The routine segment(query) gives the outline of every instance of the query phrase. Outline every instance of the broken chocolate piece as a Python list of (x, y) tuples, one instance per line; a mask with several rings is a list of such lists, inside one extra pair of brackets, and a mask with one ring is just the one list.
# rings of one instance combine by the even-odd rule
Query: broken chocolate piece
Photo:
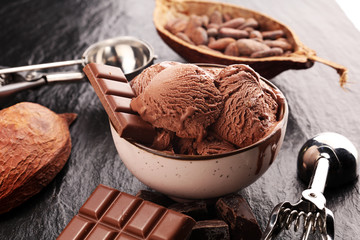
[(253, 213), (248, 204), (244, 198), (238, 194), (232, 194), (227, 196), (219, 198), (216, 204), (217, 214), (218, 212), (219, 217), (229, 224), (231, 236), (234, 239), (255, 240), (261, 238), (262, 232)]
[(170, 206), (169, 205), (174, 203), (174, 200), (171, 199), (165, 195), (161, 193), (147, 190), (140, 190), (135, 196), (143, 199), (157, 204), (166, 207)]
[(190, 240), (219, 240), (217, 239), (226, 240), (230, 240), (229, 228), (227, 224), (224, 221), (220, 220), (202, 220), (204, 221), (200, 221), (196, 222), (196, 224), (193, 228), (190, 238)]
[(180, 203), (176, 203), (174, 204), (169, 206), (169, 209), (185, 214), (192, 217), (193, 218), (198, 221), (206, 219), (208, 215), (208, 211), (206, 202), (204, 200), (200, 200), (198, 201), (186, 202)]
[(82, 239), (108, 239), (130, 239), (134, 240), (145, 239), (154, 239), (163, 240), (167, 239), (182, 240), (188, 237), (196, 222), (190, 217), (142, 199), (103, 185), (99, 185), (80, 209), (78, 214), (72, 219), (57, 239), (64, 239), (68, 240), (75, 239), (79, 240)]
[(135, 96), (133, 91), (120, 68), (111, 66), (93, 63), (89, 63), (83, 69), (105, 109), (114, 127), (120, 136), (120, 137), (134, 140), (143, 143), (152, 143), (156, 133), (153, 126), (145, 121), (135, 112), (130, 107), (131, 98)]

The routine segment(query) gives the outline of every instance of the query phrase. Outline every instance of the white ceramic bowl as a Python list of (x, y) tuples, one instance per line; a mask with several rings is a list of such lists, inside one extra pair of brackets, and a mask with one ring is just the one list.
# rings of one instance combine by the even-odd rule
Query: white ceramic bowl
[[(143, 183), (156, 191), (163, 193), (178, 201), (196, 199), (206, 199), (218, 197), (227, 194), (235, 192), (250, 185), (254, 182), (270, 167), (277, 155), (284, 139), (288, 116), (288, 106), (285, 97), (280, 120), (277, 125), (271, 133), (261, 140), (247, 147), (223, 154), (219, 154), (206, 156), (198, 156), (174, 154), (170, 154), (155, 150), (134, 142), (121, 138), (111, 124), (110, 125), (114, 142), (121, 159), (131, 173)], [(263, 80), (276, 89), (275, 86), (266, 80)]]

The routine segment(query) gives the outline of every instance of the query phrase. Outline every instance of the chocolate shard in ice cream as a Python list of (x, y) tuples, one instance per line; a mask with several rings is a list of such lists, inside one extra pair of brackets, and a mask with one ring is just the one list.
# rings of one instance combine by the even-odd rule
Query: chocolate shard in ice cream
[(83, 69), (93, 87), (108, 115), (112, 124), (120, 136), (124, 138), (135, 140), (142, 143), (152, 143), (156, 134), (154, 127), (146, 122), (131, 109), (130, 106), (131, 98), (135, 96), (133, 91), (120, 68), (111, 66), (93, 63), (89, 63)]
[(271, 94), (271, 88), (265, 89), (261, 82), (260, 77), (256, 72), (246, 65), (237, 64), (239, 65), (231, 65), (223, 69), (215, 79), (215, 83), (224, 98), (224, 107), (218, 119), (212, 126), (213, 131), (224, 139), (241, 148), (252, 144), (264, 137), (267, 133), (271, 131), (277, 120), (278, 103), (275, 94)]
[(178, 64), (168, 67), (157, 74), (151, 79), (151, 84), (148, 85), (141, 94), (131, 100), (131, 107), (134, 111), (138, 112), (143, 119), (157, 128), (162, 128), (176, 133), (177, 136), (183, 138), (194, 138), (198, 141), (202, 140), (206, 134), (206, 128), (216, 121), (223, 107), (223, 98), (219, 91), (215, 86), (213, 77), (208, 72), (197, 66), (192, 64)]

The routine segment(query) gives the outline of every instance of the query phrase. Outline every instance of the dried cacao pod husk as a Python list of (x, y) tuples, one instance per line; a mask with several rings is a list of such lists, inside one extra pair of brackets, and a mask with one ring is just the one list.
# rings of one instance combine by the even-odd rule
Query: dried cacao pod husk
[(77, 114), (71, 113), (57, 114), (45, 107), (36, 103), (22, 102), (7, 108), (0, 111), (0, 214), (7, 212), (19, 205), (37, 193), (51, 181), (64, 166), (71, 152), (71, 141), (69, 129), (69, 125), (76, 119)]
[[(274, 19), (259, 12), (236, 5), (218, 2), (194, 0), (156, 0), (156, 7), (154, 11), (153, 20), (158, 33), (165, 43), (186, 60), (193, 63), (211, 63), (227, 65), (240, 63), (249, 65), (262, 76), (269, 79), (284, 71), (291, 69), (306, 69), (312, 67), (315, 61), (325, 64), (335, 69), (340, 76), (340, 85), (343, 87), (347, 80), (347, 69), (343, 66), (317, 56), (315, 51), (305, 46), (291, 29), (282, 23)], [(178, 38), (173, 34), (164, 28), (169, 20), (180, 18), (188, 18), (192, 15), (196, 15), (201, 16), (205, 15), (210, 16), (217, 11), (223, 14), (223, 16), (232, 16), (232, 18), (237, 18), (241, 17), (246, 19), (253, 18), (258, 22), (262, 31), (282, 30), (293, 48), (293, 51), (289, 54), (285, 54), (281, 56), (274, 56), (258, 58), (231, 56), (220, 53), (222, 52), (213, 51), (203, 47), (193, 45)]]

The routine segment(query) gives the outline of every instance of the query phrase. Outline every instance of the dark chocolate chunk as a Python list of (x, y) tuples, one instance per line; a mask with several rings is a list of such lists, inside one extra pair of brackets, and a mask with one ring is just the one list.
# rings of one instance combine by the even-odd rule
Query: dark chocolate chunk
[(137, 240), (142, 239), (169, 239), (182, 240), (187, 238), (196, 222), (190, 217), (142, 199), (103, 185), (99, 185), (80, 209), (78, 214), (72, 219), (57, 239), (64, 239), (68, 240), (75, 239), (79, 240), (84, 239), (96, 239), (100, 240), (121, 239)]
[(238, 194), (232, 194), (219, 198), (216, 204), (217, 213), (219, 217), (229, 224), (231, 236), (234, 239), (255, 240), (261, 238), (262, 232), (252, 211), (246, 200)]
[(143, 199), (157, 204), (162, 206), (167, 207), (175, 202), (171, 199), (165, 195), (161, 193), (147, 190), (140, 190), (135, 196)]
[(228, 224), (221, 220), (202, 220), (204, 221), (200, 221), (196, 222), (196, 224), (193, 228), (190, 238), (190, 240), (220, 240), (218, 239), (225, 240), (230, 240), (230, 236)]
[(169, 206), (169, 209), (185, 214), (192, 217), (193, 218), (198, 221), (201, 220), (207, 219), (208, 215), (208, 211), (206, 202), (202, 200), (197, 200), (199, 201), (186, 202), (180, 203), (176, 203), (172, 205)]
[(152, 143), (156, 133), (153, 126), (145, 121), (135, 112), (130, 107), (131, 98), (135, 96), (133, 91), (126, 79), (120, 68), (111, 66), (93, 63), (91, 63), (86, 65), (83, 69), (106, 111), (114, 127), (120, 136), (121, 137), (135, 140), (142, 143)]

